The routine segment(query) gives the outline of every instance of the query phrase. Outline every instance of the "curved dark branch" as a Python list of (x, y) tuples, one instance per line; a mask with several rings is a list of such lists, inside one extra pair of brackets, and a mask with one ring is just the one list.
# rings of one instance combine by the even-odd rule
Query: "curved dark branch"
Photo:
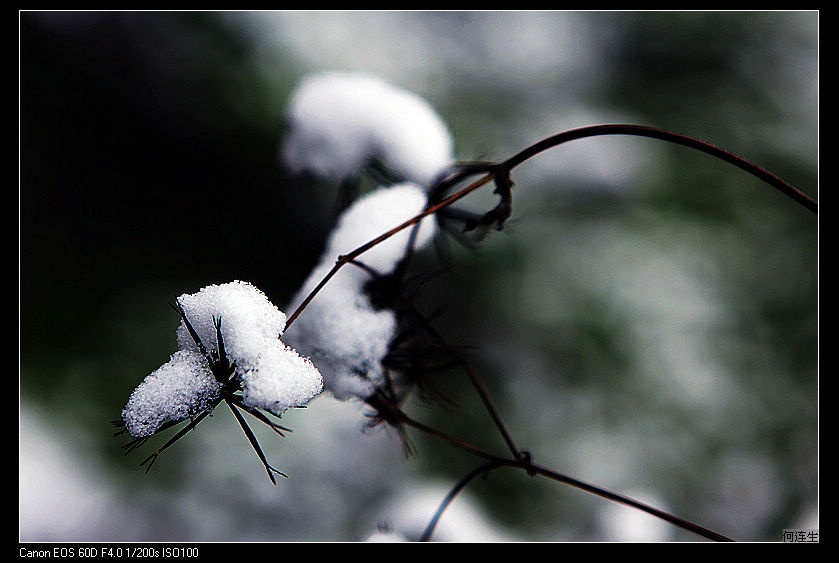
[(509, 461), (507, 465), (523, 468), (534, 474), (567, 484), (579, 489), (642, 511), (668, 522), (680, 528), (714, 541), (731, 542), (735, 540), (719, 533), (636, 500), (605, 489), (544, 467), (530, 463), (529, 459), (524, 465), (519, 461)]
[(685, 146), (713, 156), (731, 164), (747, 172), (769, 184), (810, 210), (817, 213), (817, 202), (773, 174), (741, 157), (704, 141), (677, 133), (646, 126), (626, 124), (607, 124), (579, 128), (562, 132), (535, 143), (502, 163), (500, 167), (511, 169), (542, 152), (570, 141), (590, 137), (610, 135), (628, 135), (652, 138), (666, 141)]
[(467, 452), (487, 459), (488, 463), (481, 467), (499, 467), (504, 466), (522, 469), (532, 476), (538, 475), (573, 487), (611, 501), (617, 502), (641, 511), (668, 522), (680, 528), (711, 540), (728, 542), (735, 541), (724, 535), (626, 496), (608, 490), (543, 466), (532, 463), (530, 455), (524, 452), (518, 458), (508, 459), (491, 453), (477, 446), (438, 431), (412, 419), (400, 411), (398, 417), (401, 422), (409, 426), (445, 441)]
[(474, 470), (461, 479), (449, 493), (438, 508), (418, 541), (425, 542), (429, 541), (439, 520), (443, 513), (459, 492), (469, 484), (472, 480), (481, 475), (487, 473), (500, 465), (495, 462), (490, 462), (479, 467)]

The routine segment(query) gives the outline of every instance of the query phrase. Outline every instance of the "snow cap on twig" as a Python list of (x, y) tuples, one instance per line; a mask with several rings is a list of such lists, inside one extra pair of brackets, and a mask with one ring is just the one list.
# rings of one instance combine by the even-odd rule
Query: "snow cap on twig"
[[(370, 396), (383, 381), (384, 375), (382, 360), (387, 354), (397, 327), (396, 314), (390, 309), (376, 309), (365, 288), (374, 275), (385, 276), (392, 273), (412, 244), (413, 227), (409, 227), (374, 246), (358, 257), (365, 268), (346, 265), (337, 272), (313, 299), (284, 338), (302, 353), (309, 355), (324, 376), (324, 385), (339, 399)], [(427, 199), (423, 188), (411, 183), (403, 183), (388, 187), (382, 187), (363, 196), (343, 213), (329, 238), (321, 259), (292, 302), (298, 305), (331, 270), (337, 257), (348, 253), (417, 215), (424, 209)], [(413, 241), (413, 248), (422, 248), (433, 238), (437, 228), (433, 217), (426, 217), (420, 224)]]
[[(151, 436), (166, 422), (191, 418), (203, 411), (212, 410), (225, 387), (230, 393), (241, 390), (243, 405), (248, 408), (265, 410), (278, 414), (289, 408), (302, 405), (322, 391), (323, 379), (312, 363), (280, 340), (286, 321), (286, 315), (274, 306), (260, 290), (247, 282), (235, 281), (227, 284), (208, 286), (193, 294), (180, 295), (177, 302), (182, 319), (177, 331), (179, 349), (166, 364), (145, 378), (132, 394), (121, 415), (127, 430), (135, 437)], [(211, 365), (223, 356), (232, 367), (233, 386), (226, 387)]]
[(427, 188), (438, 174), (453, 163), (453, 139), (446, 124), (426, 100), (408, 91), (390, 84), (375, 76), (362, 73), (336, 72), (318, 73), (305, 77), (292, 94), (286, 110), (289, 130), (281, 151), (284, 162), (295, 173), (306, 171), (328, 178), (340, 180), (358, 173), (373, 160), (407, 181), (414, 182)]
[[(241, 378), (243, 402), (247, 406), (279, 413), (289, 408), (304, 404), (322, 390), (322, 377), (308, 359), (300, 357), (294, 349), (284, 344), (280, 339), (285, 327), (286, 315), (270, 302), (263, 292), (247, 282), (235, 281), (225, 284), (207, 286), (196, 293), (179, 297), (178, 302), (201, 340), (208, 349), (218, 350), (217, 333), (213, 319), (221, 319), (221, 333), (226, 355), (235, 366), (236, 375)], [(196, 346), (183, 320), (178, 329), (178, 343), (181, 348), (194, 350)]]

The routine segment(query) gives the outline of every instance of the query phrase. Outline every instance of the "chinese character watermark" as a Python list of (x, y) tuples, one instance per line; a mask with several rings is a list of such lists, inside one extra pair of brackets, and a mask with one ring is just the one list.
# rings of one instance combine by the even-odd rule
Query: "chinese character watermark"
[(783, 529), (783, 542), (795, 542), (802, 543), (819, 542), (819, 529)]

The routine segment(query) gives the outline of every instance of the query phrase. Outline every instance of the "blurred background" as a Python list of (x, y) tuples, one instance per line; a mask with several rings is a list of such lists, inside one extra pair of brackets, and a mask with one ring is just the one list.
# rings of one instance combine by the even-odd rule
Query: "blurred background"
[[(315, 264), (333, 221), (337, 186), (292, 178), (278, 159), (286, 98), (302, 75), (319, 70), (366, 70), (427, 98), (451, 126), (460, 159), (503, 159), (544, 137), (572, 127), (619, 122), (649, 125), (704, 139), (763, 166), (818, 200), (818, 12), (20, 12), (19, 308), (19, 534), (22, 541), (360, 541), (383, 529), (415, 540), (451, 487), (481, 461), (450, 446), (411, 432), (415, 455), (405, 458), (397, 433), (383, 427), (367, 430), (364, 408), (323, 395), (282, 419), (294, 431), (283, 439), (255, 427), (269, 461), (290, 476), (273, 487), (234, 419), (221, 409), (163, 455), (147, 475), (138, 464), (161, 440), (125, 457), (111, 426), (136, 385), (175, 351), (178, 318), (167, 303), (206, 285), (240, 279), (256, 284), (282, 309)], [(742, 171), (695, 151), (646, 138), (613, 137), (581, 140), (542, 154), (514, 170), (514, 216), (502, 233), (492, 232), (473, 248), (451, 243), (456, 267), (424, 290), (426, 309), (447, 306), (436, 326), (450, 342), (471, 346), (472, 357), (517, 441), (538, 463), (644, 501), (742, 541), (780, 541), (785, 528), (818, 528), (818, 217)], [(471, 484), (442, 517), (435, 539), (453, 541), (692, 541), (700, 538), (586, 493), (508, 468)], [(415, 418), (499, 453), (506, 449), (462, 373), (452, 370), (435, 379), (459, 404), (452, 412), (415, 400), (406, 407)], [(488, 189), (462, 205), (484, 210), (495, 202)]]

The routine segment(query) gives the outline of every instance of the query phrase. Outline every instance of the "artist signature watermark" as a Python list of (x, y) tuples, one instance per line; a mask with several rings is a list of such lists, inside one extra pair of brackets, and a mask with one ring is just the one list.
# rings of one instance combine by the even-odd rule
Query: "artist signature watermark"
[(797, 543), (819, 543), (819, 529), (783, 529), (783, 542), (788, 543), (788, 542)]

